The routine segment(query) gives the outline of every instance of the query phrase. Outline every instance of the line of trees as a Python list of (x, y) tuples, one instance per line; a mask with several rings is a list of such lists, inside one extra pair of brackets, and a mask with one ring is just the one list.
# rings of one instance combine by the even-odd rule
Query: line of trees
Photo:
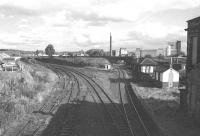
[(87, 51), (86, 50), (86, 54), (88, 54), (90, 56), (105, 56), (105, 53), (103, 49), (91, 49)]

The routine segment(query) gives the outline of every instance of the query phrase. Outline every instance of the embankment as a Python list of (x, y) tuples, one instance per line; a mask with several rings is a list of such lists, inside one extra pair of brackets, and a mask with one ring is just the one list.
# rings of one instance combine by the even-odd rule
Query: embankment
[(42, 104), (45, 98), (53, 91), (54, 91), (57, 86), (58, 78), (56, 74), (50, 70), (36, 64), (29, 64), (25, 62), (20, 61), (19, 64), (22, 69), (21, 71), (11, 72), (0, 72), (0, 124), (0, 135), (4, 135), (5, 134), (13, 128), (15, 128), (19, 125), (24, 123), (23, 121), (35, 116), (32, 113), (33, 111), (38, 109)]

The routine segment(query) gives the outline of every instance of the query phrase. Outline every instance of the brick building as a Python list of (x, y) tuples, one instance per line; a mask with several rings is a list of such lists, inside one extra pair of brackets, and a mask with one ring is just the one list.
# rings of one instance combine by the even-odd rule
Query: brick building
[(199, 92), (200, 84), (200, 43), (200, 17), (198, 17), (188, 21), (187, 20), (188, 26), (187, 30), (186, 28), (187, 34), (187, 64), (186, 68), (187, 76), (187, 87), (188, 95), (187, 100), (188, 106), (188, 110), (195, 119), (200, 122), (200, 90)]

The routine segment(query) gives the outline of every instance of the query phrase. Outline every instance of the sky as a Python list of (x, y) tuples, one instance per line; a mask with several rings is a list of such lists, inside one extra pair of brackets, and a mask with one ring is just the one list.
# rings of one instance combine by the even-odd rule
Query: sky
[(161, 48), (165, 48), (170, 41), (182, 40), (182, 49), (186, 50), (187, 32), (183, 29), (187, 28), (187, 20), (200, 16), (200, 0), (0, 0), (0, 48), (13, 49), (28, 50), (32, 51), (39, 50), (44, 50), (48, 44), (53, 44), (56, 51), (71, 51), (86, 50), (94, 48), (100, 49), (109, 50), (109, 40), (110, 32), (112, 33), (113, 45), (113, 49), (118, 49), (121, 47), (131, 50), (135, 50), (135, 48), (152, 49)]

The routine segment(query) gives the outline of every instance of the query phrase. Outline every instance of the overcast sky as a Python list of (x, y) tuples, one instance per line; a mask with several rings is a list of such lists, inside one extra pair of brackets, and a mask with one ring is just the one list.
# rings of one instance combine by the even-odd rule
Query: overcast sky
[(57, 51), (65, 51), (86, 50), (92, 48), (102, 48), (105, 50), (109, 50), (109, 35), (112, 31), (113, 41), (113, 48), (116, 49), (123, 47), (133, 50), (138, 47), (151, 49), (154, 48), (162, 48), (166, 47), (168, 41), (181, 40), (184, 47), (186, 46), (186, 33), (184, 30), (186, 27), (186, 21), (195, 17), (200, 16), (200, 0), (0, 0), (0, 48), (6, 48), (28, 50), (37, 50), (35, 49), (43, 50), (49, 43), (53, 44)]

